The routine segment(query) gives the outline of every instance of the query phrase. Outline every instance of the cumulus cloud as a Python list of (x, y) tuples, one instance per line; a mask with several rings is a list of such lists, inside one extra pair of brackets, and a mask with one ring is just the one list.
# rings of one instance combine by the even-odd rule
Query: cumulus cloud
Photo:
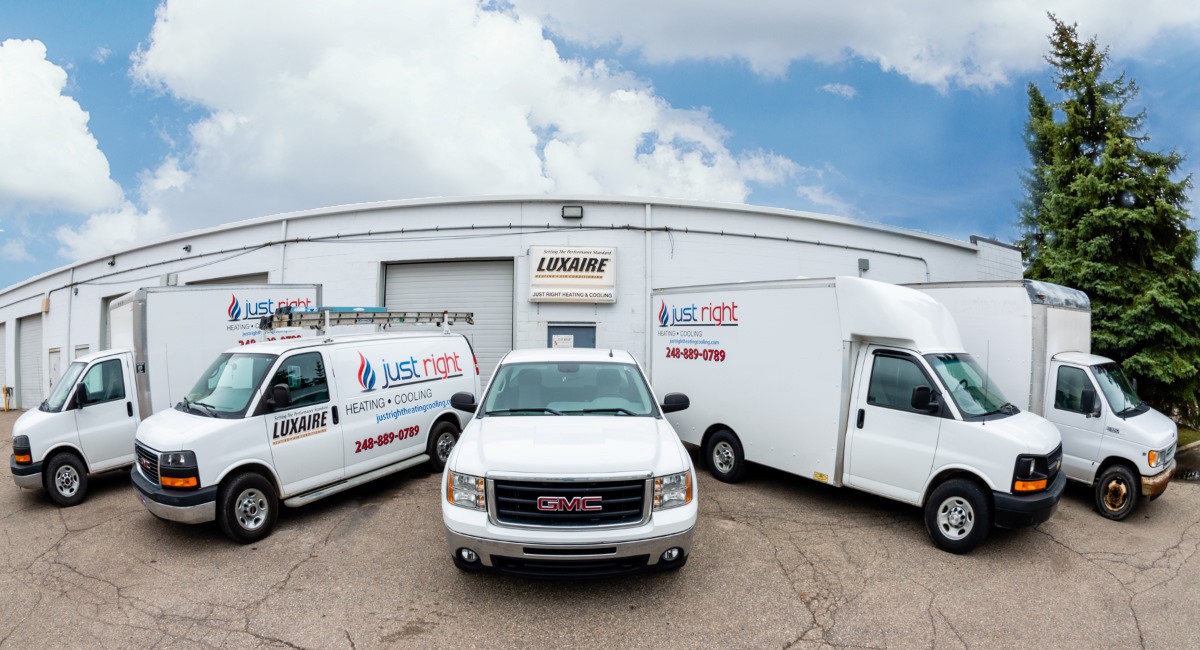
[(71, 259), (91, 258), (127, 247), (138, 242), (161, 237), (170, 230), (156, 207), (143, 212), (127, 200), (117, 208), (89, 216), (83, 225), (77, 228), (61, 227), (55, 233), (61, 245), (60, 254)]
[(81, 213), (109, 208), (121, 200), (121, 188), (111, 179), (108, 162), (88, 128), (89, 116), (74, 99), (62, 93), (67, 81), (66, 70), (46, 60), (46, 47), (37, 40), (6, 40), (0, 46), (0, 212), (38, 212), (63, 211)]
[(1171, 0), (1144, 0), (1133, 10), (1125, 3), (1088, 0), (920, 0), (909, 2), (866, 0), (839, 3), (762, 0), (751, 3), (732, 3), (719, 0), (609, 0), (601, 3), (584, 0), (510, 0), (519, 12), (542, 19), (553, 32), (571, 41), (594, 46), (616, 44), (625, 51), (636, 51), (653, 63), (708, 59), (737, 59), (766, 76), (781, 76), (793, 60), (833, 62), (854, 58), (869, 61), (917, 82), (945, 90), (952, 85), (987, 88), (1008, 81), (1013, 74), (1041, 69), (1050, 25), (1045, 13), (1049, 10), (1068, 22), (1078, 22), (1082, 34), (1099, 34), (1118, 56), (1136, 54), (1163, 37), (1178, 36), (1195, 42), (1200, 34), (1200, 3)]
[(601, 61), (568, 60), (559, 53), (539, 21), (475, 0), (364, 1), (353, 5), (313, 1), (170, 0), (159, 7), (149, 40), (135, 56), (132, 74), (139, 82), (204, 109), (178, 153), (141, 177), (139, 203), (94, 216), (79, 230), (59, 230), (65, 255), (78, 255), (109, 228), (117, 232), (103, 244), (283, 211), (374, 200), (431, 196), (561, 192), (643, 195), (744, 202), (755, 186), (785, 183), (797, 168), (793, 161), (768, 151), (734, 151), (726, 144), (730, 135), (704, 111), (673, 108), (644, 80)]
[(848, 99), (852, 99), (856, 97), (858, 93), (856, 88), (847, 84), (837, 83), (831, 83), (821, 86), (820, 90), (832, 94)]
[(103, 64), (111, 54), (111, 51), (108, 47), (100, 46), (93, 51), (92, 58), (95, 62)]
[(8, 239), (0, 247), (0, 258), (12, 262), (30, 262), (35, 259), (27, 250), (24, 242), (16, 239)]

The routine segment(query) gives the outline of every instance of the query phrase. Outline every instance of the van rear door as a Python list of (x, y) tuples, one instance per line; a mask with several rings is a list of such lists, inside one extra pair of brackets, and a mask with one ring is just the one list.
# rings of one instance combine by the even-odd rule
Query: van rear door
[[(263, 415), (275, 469), (281, 481), (285, 498), (341, 479), (344, 475), (342, 453), (342, 431), (336, 415), (336, 394), (328, 375), (328, 362), (323, 351), (309, 349), (283, 357), (277, 364), (265, 387), (264, 404), (259, 410)], [(265, 406), (276, 386), (286, 386), (290, 402), (285, 406)]]
[(912, 404), (914, 389), (922, 386), (933, 390), (937, 386), (917, 357), (909, 352), (869, 345), (862, 360), (847, 446), (845, 483), (861, 489), (915, 504), (920, 504), (923, 488), (931, 470), (940, 432), (941, 420), (938, 414), (916, 409)]

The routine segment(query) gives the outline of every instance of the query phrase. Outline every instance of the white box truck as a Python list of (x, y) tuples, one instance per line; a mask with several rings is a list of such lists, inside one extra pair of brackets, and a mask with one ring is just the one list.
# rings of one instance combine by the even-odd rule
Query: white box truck
[(1042, 415), (1057, 426), (1063, 439), (1063, 467), (1068, 478), (1092, 486), (1097, 512), (1116, 521), (1128, 517), (1142, 497), (1155, 499), (1165, 491), (1175, 468), (1174, 458), (1178, 437), (1177, 426), (1170, 418), (1143, 403), (1115, 360), (1091, 354), (1090, 300), (1082, 291), (1033, 280), (1011, 280), (909, 285), (937, 299), (951, 311), (960, 327), (964, 345), (989, 371), (989, 375), (1016, 406)]
[(836, 486), (848, 486), (924, 508), (925, 524), (936, 546), (954, 553), (967, 552), (985, 540), (991, 526), (1012, 527), (1043, 522), (1053, 514), (1067, 480), (1061, 472), (1061, 438), (1056, 428), (1038, 415), (1012, 407), (964, 348), (952, 315), (936, 301), (915, 290), (857, 278), (841, 277), (659, 289), (652, 292), (657, 319), (653, 326), (652, 384), (658, 393), (687, 393), (692, 407), (667, 416), (684, 442), (701, 447), (703, 460), (717, 479), (732, 483), (743, 478), (751, 461)]
[(139, 422), (155, 412), (167, 409), (180, 400), (217, 353), (232, 346), (244, 346), (268, 340), (299, 337), (302, 331), (263, 334), (258, 322), (280, 306), (311, 307), (320, 303), (321, 285), (206, 285), (139, 289), (114, 301), (110, 308), (110, 337), (113, 348), (76, 359), (68, 366), (49, 397), (38, 408), (24, 413), (13, 426), (13, 455), (9, 466), (18, 487), (46, 488), (52, 501), (61, 506), (73, 506), (86, 498), (88, 475), (127, 467), (134, 462), (134, 436)]

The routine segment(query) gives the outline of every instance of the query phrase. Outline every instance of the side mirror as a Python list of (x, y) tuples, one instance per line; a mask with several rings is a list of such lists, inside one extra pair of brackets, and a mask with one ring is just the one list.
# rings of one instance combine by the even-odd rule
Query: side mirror
[(76, 385), (66, 406), (65, 410), (81, 409), (85, 407), (87, 402), (87, 395), (85, 386), (81, 383)]
[(1089, 417), (1100, 417), (1100, 405), (1097, 400), (1097, 396), (1095, 390), (1090, 388), (1086, 388), (1081, 392), (1080, 399), (1080, 410)]
[(912, 392), (910, 402), (910, 406), (915, 410), (930, 413), (935, 413), (941, 408), (936, 395), (929, 386), (916, 386)]
[(280, 410), (286, 408), (290, 405), (290, 388), (285, 384), (277, 384), (272, 387), (271, 397), (268, 400), (268, 405), (274, 410)]
[(679, 393), (668, 393), (664, 398), (660, 408), (664, 414), (685, 410), (690, 407), (690, 400), (685, 394)]
[(474, 394), (467, 392), (459, 392), (452, 395), (450, 402), (453, 409), (473, 413), (477, 410), (478, 406), (475, 401)]

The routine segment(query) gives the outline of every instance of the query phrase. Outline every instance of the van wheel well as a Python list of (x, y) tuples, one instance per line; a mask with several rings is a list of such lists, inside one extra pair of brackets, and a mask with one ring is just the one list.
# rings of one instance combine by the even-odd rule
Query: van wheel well
[(68, 445), (61, 445), (47, 451), (43, 456), (43, 460), (47, 462), (56, 455), (60, 453), (67, 453), (76, 457), (82, 463), (85, 468), (90, 474), (91, 470), (87, 461), (79, 450)]
[(730, 427), (721, 423), (716, 423), (707, 428), (702, 437), (699, 446), (702, 452), (707, 446), (708, 442), (712, 435), (721, 430), (728, 430), (732, 432), (736, 435), (736, 432)]
[(1104, 472), (1111, 467), (1115, 465), (1123, 465), (1133, 472), (1134, 477), (1140, 477), (1141, 473), (1139, 469), (1136, 465), (1126, 458), (1113, 456), (1106, 459), (1098, 466), (1092, 481), (1093, 487)]
[(220, 482), (221, 486), (226, 484), (241, 473), (252, 473), (260, 475), (271, 485), (275, 492), (277, 498), (282, 499), (282, 492), (280, 487), (271, 473), (265, 466), (257, 463), (252, 463), (237, 467), (225, 475)]
[(462, 429), (462, 425), (458, 418), (455, 414), (447, 412), (437, 417), (433, 423), (433, 427), (434, 427), (443, 422), (448, 422), (454, 426), (460, 433)]
[(972, 472), (962, 469), (951, 469), (943, 471), (939, 474), (931, 481), (922, 498), (921, 504), (924, 506), (933, 492), (939, 486), (949, 480), (958, 478), (970, 481), (977, 484), (980, 487), (987, 499), (989, 508), (994, 508), (994, 503), (991, 489), (986, 482)]

